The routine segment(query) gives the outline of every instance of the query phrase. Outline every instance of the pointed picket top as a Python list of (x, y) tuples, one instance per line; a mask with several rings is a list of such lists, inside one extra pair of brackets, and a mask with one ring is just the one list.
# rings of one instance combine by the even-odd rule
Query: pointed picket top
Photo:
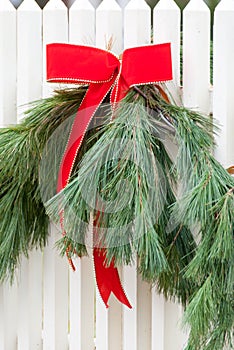
[(97, 11), (104, 10), (114, 10), (121, 11), (121, 8), (115, 0), (103, 0), (99, 6), (98, 5)]
[(115, 0), (104, 0), (97, 9), (96, 12), (96, 46), (103, 49), (107, 49), (111, 43), (111, 50), (117, 54), (121, 54), (122, 50), (122, 11), (120, 7)]
[(150, 7), (146, 2), (145, 0), (130, 0), (128, 4), (125, 6), (125, 10), (136, 9), (136, 8), (140, 10), (146, 9), (147, 10), (151, 11), (150, 8)]
[(218, 4), (215, 9), (215, 11), (221, 11), (219, 10), (224, 11), (222, 10), (227, 11), (233, 11), (234, 9), (234, 0), (221, 0)]
[(75, 1), (72, 5), (71, 4), (70, 11), (73, 10), (94, 10), (94, 8), (92, 4), (91, 4), (89, 0), (75, 0)]
[(189, 11), (205, 11), (209, 12), (210, 11), (208, 7), (204, 1), (202, 0), (190, 0), (189, 2), (184, 9), (184, 12)]
[(41, 9), (35, 0), (24, 0), (20, 5), (18, 8), (17, 12), (20, 11), (41, 11)]
[(151, 43), (151, 9), (144, 0), (131, 0), (126, 6), (124, 10), (124, 49), (137, 46), (147, 45)]
[[(210, 76), (210, 11), (206, 4), (201, 0), (191, 0), (183, 12), (183, 100), (186, 107), (194, 108), (204, 113), (209, 113), (209, 98)], [(194, 84), (195, 80), (197, 84)]]
[(0, 11), (16, 11), (16, 10), (12, 3), (8, 0), (1, 0), (0, 3)]
[(63, 1), (61, 0), (49, 0), (49, 2), (47, 3), (43, 9), (43, 11), (49, 10), (60, 9), (62, 10), (67, 9), (67, 8)]
[(174, 0), (160, 0), (156, 5), (154, 8), (154, 11), (159, 10), (177, 10), (179, 12), (180, 10), (178, 6), (175, 2)]
[(69, 42), (74, 44), (89, 45), (95, 45), (95, 9), (88, 0), (76, 0), (70, 8), (69, 13)]

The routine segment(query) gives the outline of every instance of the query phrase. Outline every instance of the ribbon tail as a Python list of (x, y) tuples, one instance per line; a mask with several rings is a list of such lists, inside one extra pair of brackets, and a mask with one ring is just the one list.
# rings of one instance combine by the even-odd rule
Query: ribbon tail
[(108, 302), (111, 292), (115, 295), (118, 300), (129, 308), (133, 308), (127, 298), (121, 283), (118, 271), (113, 262), (108, 266), (105, 265), (106, 255), (106, 250), (104, 249), (94, 248), (93, 252), (94, 262), (95, 271), (97, 284), (101, 297), (107, 308), (109, 307)]

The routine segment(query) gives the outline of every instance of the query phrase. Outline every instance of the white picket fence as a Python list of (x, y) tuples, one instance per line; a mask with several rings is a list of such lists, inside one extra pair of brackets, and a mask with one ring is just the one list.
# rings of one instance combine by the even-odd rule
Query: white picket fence
[[(50, 242), (43, 252), (32, 252), (29, 261), (23, 258), (21, 268), (13, 286), (5, 285), (0, 286), (0, 350), (68, 350), (103, 350), (182, 350), (186, 341), (186, 332), (181, 331), (180, 322), (183, 308), (173, 303), (165, 301), (162, 296), (158, 295), (155, 288), (141, 281), (134, 267), (125, 267), (120, 271), (125, 289), (133, 306), (132, 310), (123, 307), (113, 298), (107, 311), (96, 292), (93, 272), (92, 259), (86, 258), (75, 261), (77, 268), (75, 273), (69, 270), (66, 259), (60, 258), (53, 246), (59, 234), (52, 228)], [(21, 106), (48, 94), (49, 88), (45, 81), (45, 44), (52, 42), (65, 42), (94, 45), (104, 48), (110, 37), (114, 38), (113, 51), (118, 54), (126, 47), (150, 44), (152, 37), (155, 43), (172, 42), (174, 81), (179, 90), (180, 80), (180, 11), (174, 0), (160, 0), (153, 11), (153, 35), (151, 28), (151, 10), (144, 0), (132, 0), (122, 9), (115, 0), (103, 0), (96, 10), (87, 0), (76, 0), (69, 11), (61, 0), (50, 0), (42, 11), (34, 0), (24, 0), (17, 10), (13, 6), (9, 0), (0, 0), (0, 126), (17, 123), (22, 110)], [(215, 10), (214, 37), (214, 85), (210, 86), (209, 62), (210, 30), (210, 11), (202, 0), (191, 0), (183, 12), (183, 97), (185, 105), (206, 112), (213, 111), (214, 116), (222, 126), (216, 153), (219, 160), (226, 166), (234, 164), (234, 42), (234, 0), (222, 0)]]

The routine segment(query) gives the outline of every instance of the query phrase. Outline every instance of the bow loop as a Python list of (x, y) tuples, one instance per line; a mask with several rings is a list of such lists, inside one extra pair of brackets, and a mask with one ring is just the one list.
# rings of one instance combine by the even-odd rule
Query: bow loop
[(116, 77), (118, 73), (120, 65), (119, 59), (114, 55), (107, 51), (92, 47), (87, 46), (64, 44), (56, 43), (47, 45), (47, 81), (53, 82), (81, 84), (88, 83), (107, 83), (112, 80), (114, 76)]

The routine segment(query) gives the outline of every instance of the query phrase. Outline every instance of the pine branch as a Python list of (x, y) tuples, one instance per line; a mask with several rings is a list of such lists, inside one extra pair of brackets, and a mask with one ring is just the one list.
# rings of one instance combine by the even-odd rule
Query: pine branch
[[(29, 250), (35, 247), (41, 248), (46, 244), (48, 235), (48, 218), (46, 214), (40, 192), (39, 177), (39, 171), (41, 158), (46, 145), (49, 138), (59, 125), (70, 116), (75, 113), (86, 91), (83, 89), (68, 90), (59, 92), (53, 97), (33, 103), (30, 108), (26, 113), (25, 118), (21, 124), (6, 128), (0, 130), (0, 281), (8, 278), (13, 279), (15, 269), (19, 262), (23, 253), (27, 258)], [(51, 164), (47, 164), (47, 169), (50, 169)]]

